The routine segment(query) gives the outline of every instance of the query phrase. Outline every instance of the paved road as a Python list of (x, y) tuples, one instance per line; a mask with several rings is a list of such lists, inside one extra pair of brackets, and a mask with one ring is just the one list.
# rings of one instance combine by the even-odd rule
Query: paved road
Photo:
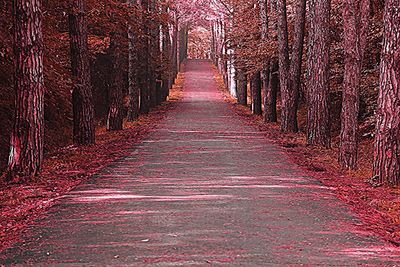
[(52, 209), (46, 219), (30, 229), (25, 242), (7, 251), (5, 264), (16, 263), (20, 264), (29, 263), (39, 266), (55, 265), (72, 266), (252, 266), (308, 265), (351, 266), (368, 264), (372, 266), (400, 264), (400, 255), (394, 248), (357, 227), (361, 223), (334, 195), (332, 190), (321, 185), (318, 181), (306, 176), (295, 166), (289, 163), (282, 149), (268, 142), (259, 131), (241, 121), (222, 99), (214, 81), (210, 63), (202, 61), (190, 61), (187, 67), (184, 99), (151, 134), (144, 142), (133, 148), (129, 157), (120, 160), (93, 179), (62, 199), (58, 205)]

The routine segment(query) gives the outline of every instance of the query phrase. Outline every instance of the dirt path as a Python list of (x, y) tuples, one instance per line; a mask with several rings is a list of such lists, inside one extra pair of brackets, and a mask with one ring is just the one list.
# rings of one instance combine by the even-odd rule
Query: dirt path
[(400, 262), (399, 251), (363, 230), (360, 222), (334, 195), (332, 189), (322, 186), (320, 182), (304, 175), (299, 168), (289, 163), (282, 149), (267, 142), (262, 133), (241, 121), (223, 100), (217, 89), (210, 63), (199, 61), (189, 61), (187, 67), (184, 99), (150, 135), (143, 143), (132, 149), (130, 156), (119, 161), (60, 201), (50, 212), (48, 217), (29, 230), (25, 242), (5, 252), (6, 260), (0, 263), (31, 263), (36, 265), (99, 266), (109, 265), (116, 266), (260, 266), (305, 264), (338, 266), (363, 264), (378, 265), (393, 265)]

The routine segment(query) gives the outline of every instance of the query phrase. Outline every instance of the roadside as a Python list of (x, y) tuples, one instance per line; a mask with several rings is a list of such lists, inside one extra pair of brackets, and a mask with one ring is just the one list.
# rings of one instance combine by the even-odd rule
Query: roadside
[[(338, 157), (338, 140), (333, 140), (333, 149), (325, 149), (307, 146), (305, 134), (301, 132), (297, 134), (285, 134), (281, 132), (279, 124), (265, 124), (261, 116), (253, 115), (248, 107), (240, 106), (226, 89), (221, 76), (215, 68), (214, 70), (219, 89), (224, 96), (225, 101), (230, 102), (235, 113), (244, 118), (247, 123), (256, 126), (272, 142), (280, 145), (285, 149), (290, 160), (301, 167), (307, 175), (314, 177), (321, 181), (325, 185), (334, 188), (337, 197), (349, 205), (350, 209), (358, 215), (365, 225), (367, 229), (372, 231), (396, 246), (400, 246), (400, 189), (383, 187), (373, 187), (369, 182), (372, 176), (371, 165), (372, 167), (372, 140), (365, 140), (360, 143), (359, 170), (355, 172), (343, 172), (340, 167), (337, 161)], [(299, 120), (305, 121), (306, 113), (300, 111)]]
[(83, 147), (69, 146), (47, 156), (42, 173), (35, 182), (20, 184), (14, 184), (0, 183), (0, 252), (19, 241), (22, 234), (33, 222), (45, 216), (48, 209), (57, 203), (57, 199), (66, 194), (116, 160), (123, 157), (127, 154), (130, 147), (139, 142), (164, 118), (167, 111), (174, 108), (183, 95), (182, 90), (184, 79), (184, 74), (180, 74), (171, 92), (169, 100), (146, 115), (141, 116), (138, 121), (130, 123), (124, 121), (124, 130), (115, 132), (107, 132), (104, 125), (96, 130), (96, 144), (89, 147)]

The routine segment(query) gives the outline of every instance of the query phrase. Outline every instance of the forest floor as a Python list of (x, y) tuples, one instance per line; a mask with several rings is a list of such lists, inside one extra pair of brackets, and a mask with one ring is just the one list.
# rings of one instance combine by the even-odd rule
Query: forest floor
[(183, 75), (180, 74), (171, 92), (169, 100), (146, 115), (141, 116), (137, 122), (124, 122), (124, 131), (108, 132), (104, 126), (98, 127), (96, 134), (96, 144), (88, 147), (69, 146), (47, 155), (42, 173), (35, 181), (20, 183), (4, 183), (4, 176), (0, 184), (0, 252), (19, 241), (22, 235), (33, 222), (42, 218), (46, 213), (59, 199), (82, 183), (86, 181), (116, 160), (129, 154), (128, 149), (145, 138), (154, 127), (158, 123), (164, 118), (167, 111), (173, 109), (182, 96)]
[[(105, 168), (92, 168), (93, 176), (65, 195), (54, 201), (55, 205), (39, 220), (24, 233), (22, 241), (1, 253), (0, 264), (73, 265), (120, 265), (149, 266), (227, 265), (231, 266), (294, 265), (302, 264), (340, 266), (369, 265), (394, 265), (400, 261), (400, 249), (378, 236), (369, 228), (371, 224), (361, 221), (357, 215), (361, 213), (337, 198), (345, 189), (332, 182), (335, 178), (325, 178), (332, 175), (324, 170), (320, 178), (305, 167), (298, 166), (285, 148), (267, 138), (269, 133), (259, 129), (258, 124), (244, 118), (249, 117), (225, 101), (219, 91), (210, 63), (202, 61), (188, 61), (183, 88), (184, 98), (171, 109), (153, 118), (165, 117), (157, 122), (148, 121), (150, 133), (127, 144), (120, 142), (112, 142), (88, 162), (114, 151), (115, 157), (104, 162), (111, 163)], [(94, 151), (88, 151), (87, 158)]]

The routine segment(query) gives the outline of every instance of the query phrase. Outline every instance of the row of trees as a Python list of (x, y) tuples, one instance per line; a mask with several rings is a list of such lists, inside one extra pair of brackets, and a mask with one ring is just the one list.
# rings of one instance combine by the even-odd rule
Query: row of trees
[[(129, 0), (125, 2), (112, 3), (114, 8), (106, 11), (108, 20), (111, 24), (109, 35), (110, 41), (108, 52), (112, 61), (112, 72), (109, 80), (107, 127), (110, 131), (122, 129), (124, 117), (129, 121), (137, 120), (140, 114), (145, 114), (167, 99), (179, 69), (180, 62), (187, 56), (187, 27), (179, 22), (180, 15), (178, 11), (179, 3), (171, 1), (151, 0)], [(8, 172), (10, 179), (17, 176), (34, 177), (41, 171), (44, 155), (44, 93), (45, 89), (44, 66), (44, 54), (42, 26), (44, 12), (41, 0), (13, 0), (15, 85), (16, 97), (15, 120), (11, 138)], [(70, 57), (73, 80), (72, 96), (73, 124), (73, 140), (76, 145), (82, 146), (95, 144), (95, 119), (90, 67), (90, 53), (88, 47), (87, 11), (85, 7), (85, 0), (69, 0), (68, 5), (68, 19), (70, 43)], [(128, 63), (128, 82), (126, 86), (123, 72), (120, 68), (124, 61)], [(124, 98), (128, 99), (127, 112), (124, 111)]]
[[(331, 16), (332, 7), (342, 9), (343, 33), (344, 65), (339, 162), (343, 169), (356, 169), (358, 160), (360, 84), (371, 14), (371, 0), (347, 0), (337, 1), (323, 0), (215, 0), (214, 4), (224, 11), (211, 25), (213, 37), (212, 56), (224, 77), (225, 83), (241, 105), (247, 105), (248, 82), (250, 83), (251, 101), (251, 108), (254, 114), (263, 115), (266, 123), (277, 122), (277, 102), (281, 105), (281, 114), (280, 123), (282, 132), (298, 132), (298, 112), (301, 101), (305, 99), (307, 110), (307, 145), (331, 148), (330, 74)], [(386, 0), (384, 11), (384, 29), (380, 68), (380, 88), (376, 119), (374, 169), (374, 178), (383, 184), (400, 185), (400, 96), (399, 92), (400, 64), (400, 5), (398, 1)], [(308, 51), (306, 58), (302, 55), (304, 50)], [(300, 90), (303, 82), (305, 90)], [(280, 91), (280, 101), (276, 100)], [(306, 79), (302, 80), (304, 71)]]

